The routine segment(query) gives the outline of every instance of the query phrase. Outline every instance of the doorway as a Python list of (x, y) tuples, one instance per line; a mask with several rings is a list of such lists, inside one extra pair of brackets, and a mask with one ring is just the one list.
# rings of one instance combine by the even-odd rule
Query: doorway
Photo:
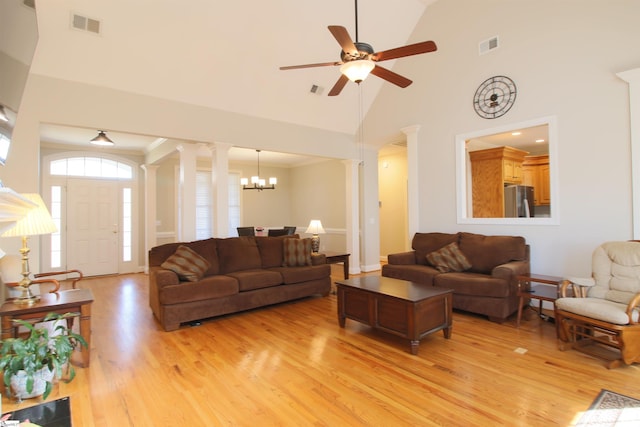
[(379, 153), (378, 162), (378, 177), (380, 221), (380, 244), (381, 260), (386, 261), (387, 254), (403, 252), (411, 248), (408, 238), (408, 170), (406, 146), (401, 144), (393, 144), (383, 148)]
[(137, 216), (136, 190), (136, 165), (128, 160), (115, 157), (96, 157), (79, 153), (61, 153), (43, 158), (43, 197), (58, 225), (58, 232), (42, 239), (41, 271), (51, 271), (71, 269), (81, 270), (86, 277), (139, 271), (136, 253), (138, 248), (136, 220)]

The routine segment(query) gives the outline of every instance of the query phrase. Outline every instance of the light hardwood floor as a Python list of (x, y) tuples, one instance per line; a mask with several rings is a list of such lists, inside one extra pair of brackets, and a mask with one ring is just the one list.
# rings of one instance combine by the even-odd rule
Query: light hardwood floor
[[(83, 280), (79, 285), (93, 290), (91, 367), (77, 369), (77, 378), (70, 384), (58, 383), (48, 401), (70, 395), (74, 426), (261, 426), (278, 425), (353, 426), (364, 425), (395, 426), (483, 426), (487, 425), (524, 426), (572, 425), (603, 388), (640, 398), (638, 365), (608, 371), (601, 362), (574, 351), (557, 351), (554, 326), (529, 313), (518, 330), (513, 319), (501, 326), (478, 316), (455, 313), (451, 339), (445, 340), (441, 331), (422, 340), (418, 356), (410, 355), (408, 342), (348, 320), (344, 329), (338, 327), (335, 295), (307, 299), (205, 321), (201, 325), (164, 333), (155, 321), (148, 306), (147, 276), (142, 274)], [(16, 404), (3, 397), (3, 412), (40, 403), (33, 399)], [(336, 280), (342, 267), (333, 266)]]

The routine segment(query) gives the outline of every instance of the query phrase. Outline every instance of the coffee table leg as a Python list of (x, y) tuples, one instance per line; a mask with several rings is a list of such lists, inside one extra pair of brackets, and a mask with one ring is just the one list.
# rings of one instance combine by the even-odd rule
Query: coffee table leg
[(411, 354), (413, 355), (417, 355), (418, 353), (419, 344), (419, 340), (411, 340)]
[(450, 339), (451, 335), (451, 333), (452, 327), (445, 327), (443, 330), (443, 332), (445, 339)]
[(345, 323), (346, 317), (342, 315), (339, 314), (338, 317), (339, 325), (342, 329), (343, 328), (345, 327)]

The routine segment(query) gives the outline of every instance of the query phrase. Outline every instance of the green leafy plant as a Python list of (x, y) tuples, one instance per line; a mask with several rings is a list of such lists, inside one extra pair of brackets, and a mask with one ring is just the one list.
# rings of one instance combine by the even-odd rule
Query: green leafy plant
[[(66, 324), (57, 324), (52, 334), (45, 328), (36, 328), (30, 323), (22, 320), (14, 319), (15, 323), (29, 330), (26, 337), (4, 339), (0, 348), (0, 369), (3, 373), (4, 381), (7, 390), (11, 390), (11, 377), (17, 375), (19, 371), (25, 371), (27, 379), (26, 384), (27, 393), (32, 393), (34, 386), (34, 375), (43, 368), (47, 367), (51, 371), (55, 373), (55, 377), (61, 378), (63, 366), (67, 364), (69, 371), (69, 378), (63, 381), (70, 382), (75, 378), (75, 371), (69, 360), (74, 350), (80, 346), (87, 347), (87, 343), (82, 336), (73, 332)], [(62, 314), (48, 313), (42, 321), (65, 320), (78, 315), (74, 313), (68, 313)], [(52, 381), (47, 381), (43, 395), (43, 399), (47, 398), (52, 390)]]

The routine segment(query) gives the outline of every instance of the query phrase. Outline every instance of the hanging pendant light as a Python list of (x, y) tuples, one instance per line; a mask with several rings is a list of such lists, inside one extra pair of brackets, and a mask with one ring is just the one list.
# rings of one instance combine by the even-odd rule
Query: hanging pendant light
[(4, 106), (2, 105), (0, 105), (0, 121), (7, 122), (9, 120), (7, 115), (4, 109)]
[(256, 190), (261, 191), (267, 189), (275, 189), (275, 185), (277, 184), (277, 178), (273, 177), (269, 177), (269, 186), (266, 185), (266, 180), (260, 177), (260, 159), (259, 155), (261, 150), (255, 150), (258, 154), (258, 162), (257, 175), (251, 176), (250, 181), (251, 185), (249, 185), (249, 178), (241, 178), (240, 183), (243, 187), (243, 190)]
[(90, 139), (90, 143), (94, 145), (105, 146), (111, 146), (115, 145), (114, 142), (107, 137), (104, 131), (100, 130), (97, 136), (91, 140)]

